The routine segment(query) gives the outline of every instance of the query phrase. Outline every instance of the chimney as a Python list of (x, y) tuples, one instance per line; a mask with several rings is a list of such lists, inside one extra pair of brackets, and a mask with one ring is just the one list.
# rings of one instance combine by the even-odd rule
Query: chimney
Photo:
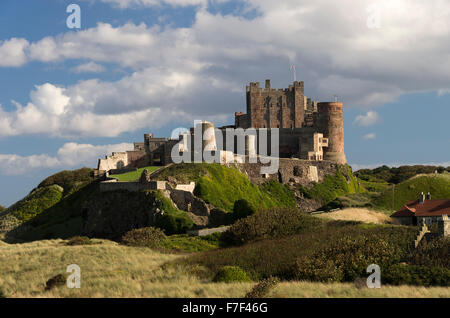
[(426, 195), (426, 200), (431, 200), (431, 195), (429, 191)]
[(266, 79), (265, 83), (265, 87), (268, 91), (270, 88), (270, 79)]
[(422, 191), (419, 197), (419, 203), (423, 204), (425, 200), (425, 196), (423, 192)]

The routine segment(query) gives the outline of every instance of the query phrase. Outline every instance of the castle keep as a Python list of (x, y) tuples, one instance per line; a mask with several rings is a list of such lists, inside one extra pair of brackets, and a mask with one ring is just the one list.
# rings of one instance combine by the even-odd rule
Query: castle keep
[[(273, 89), (270, 84), (270, 80), (266, 80), (264, 88), (260, 87), (259, 82), (252, 82), (246, 88), (246, 113), (236, 112), (234, 125), (221, 127), (215, 130), (216, 134), (202, 140), (202, 149), (214, 152), (218, 151), (228, 158), (230, 153), (226, 147), (225, 133), (217, 137), (217, 131), (225, 132), (228, 128), (241, 129), (251, 129), (255, 132), (255, 136), (245, 136), (245, 156), (252, 152), (260, 156), (260, 146), (255, 140), (266, 139), (269, 144), (273, 129), (278, 129), (279, 137), (279, 158), (295, 158), (312, 161), (326, 161), (342, 164), (346, 163), (344, 149), (343, 104), (339, 102), (318, 102), (306, 97), (304, 93), (304, 81), (296, 81), (285, 89)], [(189, 132), (180, 135), (178, 139), (156, 138), (151, 134), (144, 134), (144, 142), (135, 142), (133, 151), (116, 153), (99, 160), (97, 173), (101, 175), (108, 172), (149, 165), (165, 165), (172, 162), (171, 152), (174, 146), (180, 147), (176, 152), (182, 153), (193, 149), (195, 136), (193, 127)], [(208, 122), (200, 122), (202, 129), (199, 130), (202, 134), (210, 128), (214, 128), (213, 124)], [(230, 156), (237, 153), (236, 145)], [(220, 139), (220, 143), (215, 142)]]

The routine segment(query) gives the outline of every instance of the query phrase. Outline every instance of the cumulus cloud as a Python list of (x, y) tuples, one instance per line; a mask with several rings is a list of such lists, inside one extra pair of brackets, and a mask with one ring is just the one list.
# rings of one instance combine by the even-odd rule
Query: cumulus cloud
[(359, 115), (355, 118), (354, 123), (360, 126), (370, 126), (375, 124), (379, 122), (380, 120), (380, 118), (378, 114), (374, 111), (369, 111), (364, 115)]
[[(83, 81), (67, 87), (50, 84), (61, 89), (60, 93), (69, 98), (68, 103), (58, 102), (56, 108), (60, 113), (45, 119), (47, 129), (31, 129), (21, 118), (37, 118), (56, 105), (38, 105), (33, 101), (14, 112), (1, 111), (0, 126), (2, 135), (20, 134), (35, 130), (46, 133), (60, 135), (68, 132), (75, 133), (113, 136), (122, 132), (142, 128), (145, 123), (157, 125), (179, 118), (204, 118), (208, 116), (215, 120), (231, 120), (231, 114), (245, 108), (245, 83), (271, 78), (273, 87), (286, 87), (291, 80), (289, 64), (296, 64), (298, 78), (304, 80), (306, 95), (316, 100), (331, 100), (336, 93), (346, 107), (369, 108), (393, 101), (404, 93), (445, 90), (450, 86), (449, 34), (450, 2), (437, 0), (426, 2), (417, 0), (377, 1), (381, 14), (381, 27), (373, 30), (367, 26), (369, 0), (360, 1), (344, 0), (337, 2), (314, 0), (296, 1), (246, 0), (246, 9), (253, 8), (258, 13), (249, 20), (241, 16), (213, 14), (207, 10), (207, 5), (198, 5), (194, 23), (189, 27), (180, 27), (138, 24), (129, 23), (115, 27), (107, 23), (99, 23), (96, 27), (45, 38), (31, 43), (24, 39), (12, 39), (2, 42), (0, 53), (11, 57), (6, 65), (19, 64), (34, 60), (46, 63), (81, 59), (87, 63), (108, 63), (122, 69), (132, 69), (132, 73), (114, 82), (95, 80)], [(146, 6), (155, 5), (163, 1), (129, 0), (105, 0), (124, 8), (135, 5)], [(357, 120), (357, 124), (368, 125), (375, 123), (368, 113)], [(199, 1), (164, 0), (165, 3), (176, 5), (203, 3)], [(98, 122), (102, 129), (110, 122), (109, 128), (101, 133), (89, 123)], [(9, 40), (14, 42), (13, 49), (6, 45)]]
[(84, 63), (72, 68), (71, 71), (75, 73), (100, 73), (105, 71), (105, 68), (101, 65), (91, 61), (92, 62)]
[(363, 137), (363, 139), (368, 140), (374, 139), (376, 138), (376, 134), (374, 133), (367, 133), (369, 134), (365, 134)]
[(48, 168), (52, 169), (56, 168), (61, 169), (65, 169), (84, 166), (94, 167), (98, 158), (103, 156), (108, 155), (114, 151), (117, 152), (129, 150), (133, 150), (133, 144), (127, 143), (94, 146), (90, 144), (79, 144), (71, 142), (63, 145), (57, 152), (57, 156), (52, 156), (45, 154), (25, 156), (22, 156), (14, 154), (0, 154), (0, 174), (7, 175), (21, 175), (35, 170)]
[(29, 44), (29, 42), (25, 39), (12, 38), (4, 41), (0, 41), (0, 67), (17, 67), (22, 65), (26, 63), (28, 59), (25, 51)]

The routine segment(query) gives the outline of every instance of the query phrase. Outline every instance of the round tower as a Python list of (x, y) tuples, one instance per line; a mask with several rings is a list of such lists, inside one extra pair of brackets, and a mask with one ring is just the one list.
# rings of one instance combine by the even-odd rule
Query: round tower
[(318, 102), (318, 112), (319, 116), (317, 125), (324, 138), (328, 138), (328, 147), (324, 147), (324, 160), (327, 160), (342, 164), (347, 163), (344, 148), (344, 138), (343, 115), (343, 104), (340, 102)]
[(197, 124), (201, 127), (199, 127), (199, 131), (203, 137), (202, 140), (202, 151), (216, 151), (217, 149), (215, 135), (215, 131), (213, 123), (207, 121), (203, 121)]

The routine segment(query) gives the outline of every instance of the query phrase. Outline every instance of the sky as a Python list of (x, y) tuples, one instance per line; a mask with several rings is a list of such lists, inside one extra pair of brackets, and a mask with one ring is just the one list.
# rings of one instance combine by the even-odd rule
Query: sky
[[(245, 111), (245, 86), (250, 82), (270, 80), (272, 87), (286, 88), (295, 78), (289, 65), (295, 64), (297, 79), (305, 82), (305, 94), (314, 100), (333, 101), (335, 95), (344, 105), (345, 150), (348, 162), (355, 169), (384, 165), (423, 164), (450, 166), (450, 136), (448, 132), (450, 113), (450, 2), (443, 0), (360, 0), (324, 1), (320, 0), (60, 0), (1, 0), (0, 9), (0, 205), (8, 206), (23, 197), (46, 177), (61, 170), (96, 166), (98, 158), (115, 151), (131, 150), (133, 141), (142, 141), (144, 133), (152, 132), (159, 137), (169, 137), (174, 128), (192, 126), (194, 120), (209, 120), (218, 125), (233, 124), (235, 111)], [(66, 12), (70, 3), (80, 6), (80, 28), (69, 28), (73, 11)]]

